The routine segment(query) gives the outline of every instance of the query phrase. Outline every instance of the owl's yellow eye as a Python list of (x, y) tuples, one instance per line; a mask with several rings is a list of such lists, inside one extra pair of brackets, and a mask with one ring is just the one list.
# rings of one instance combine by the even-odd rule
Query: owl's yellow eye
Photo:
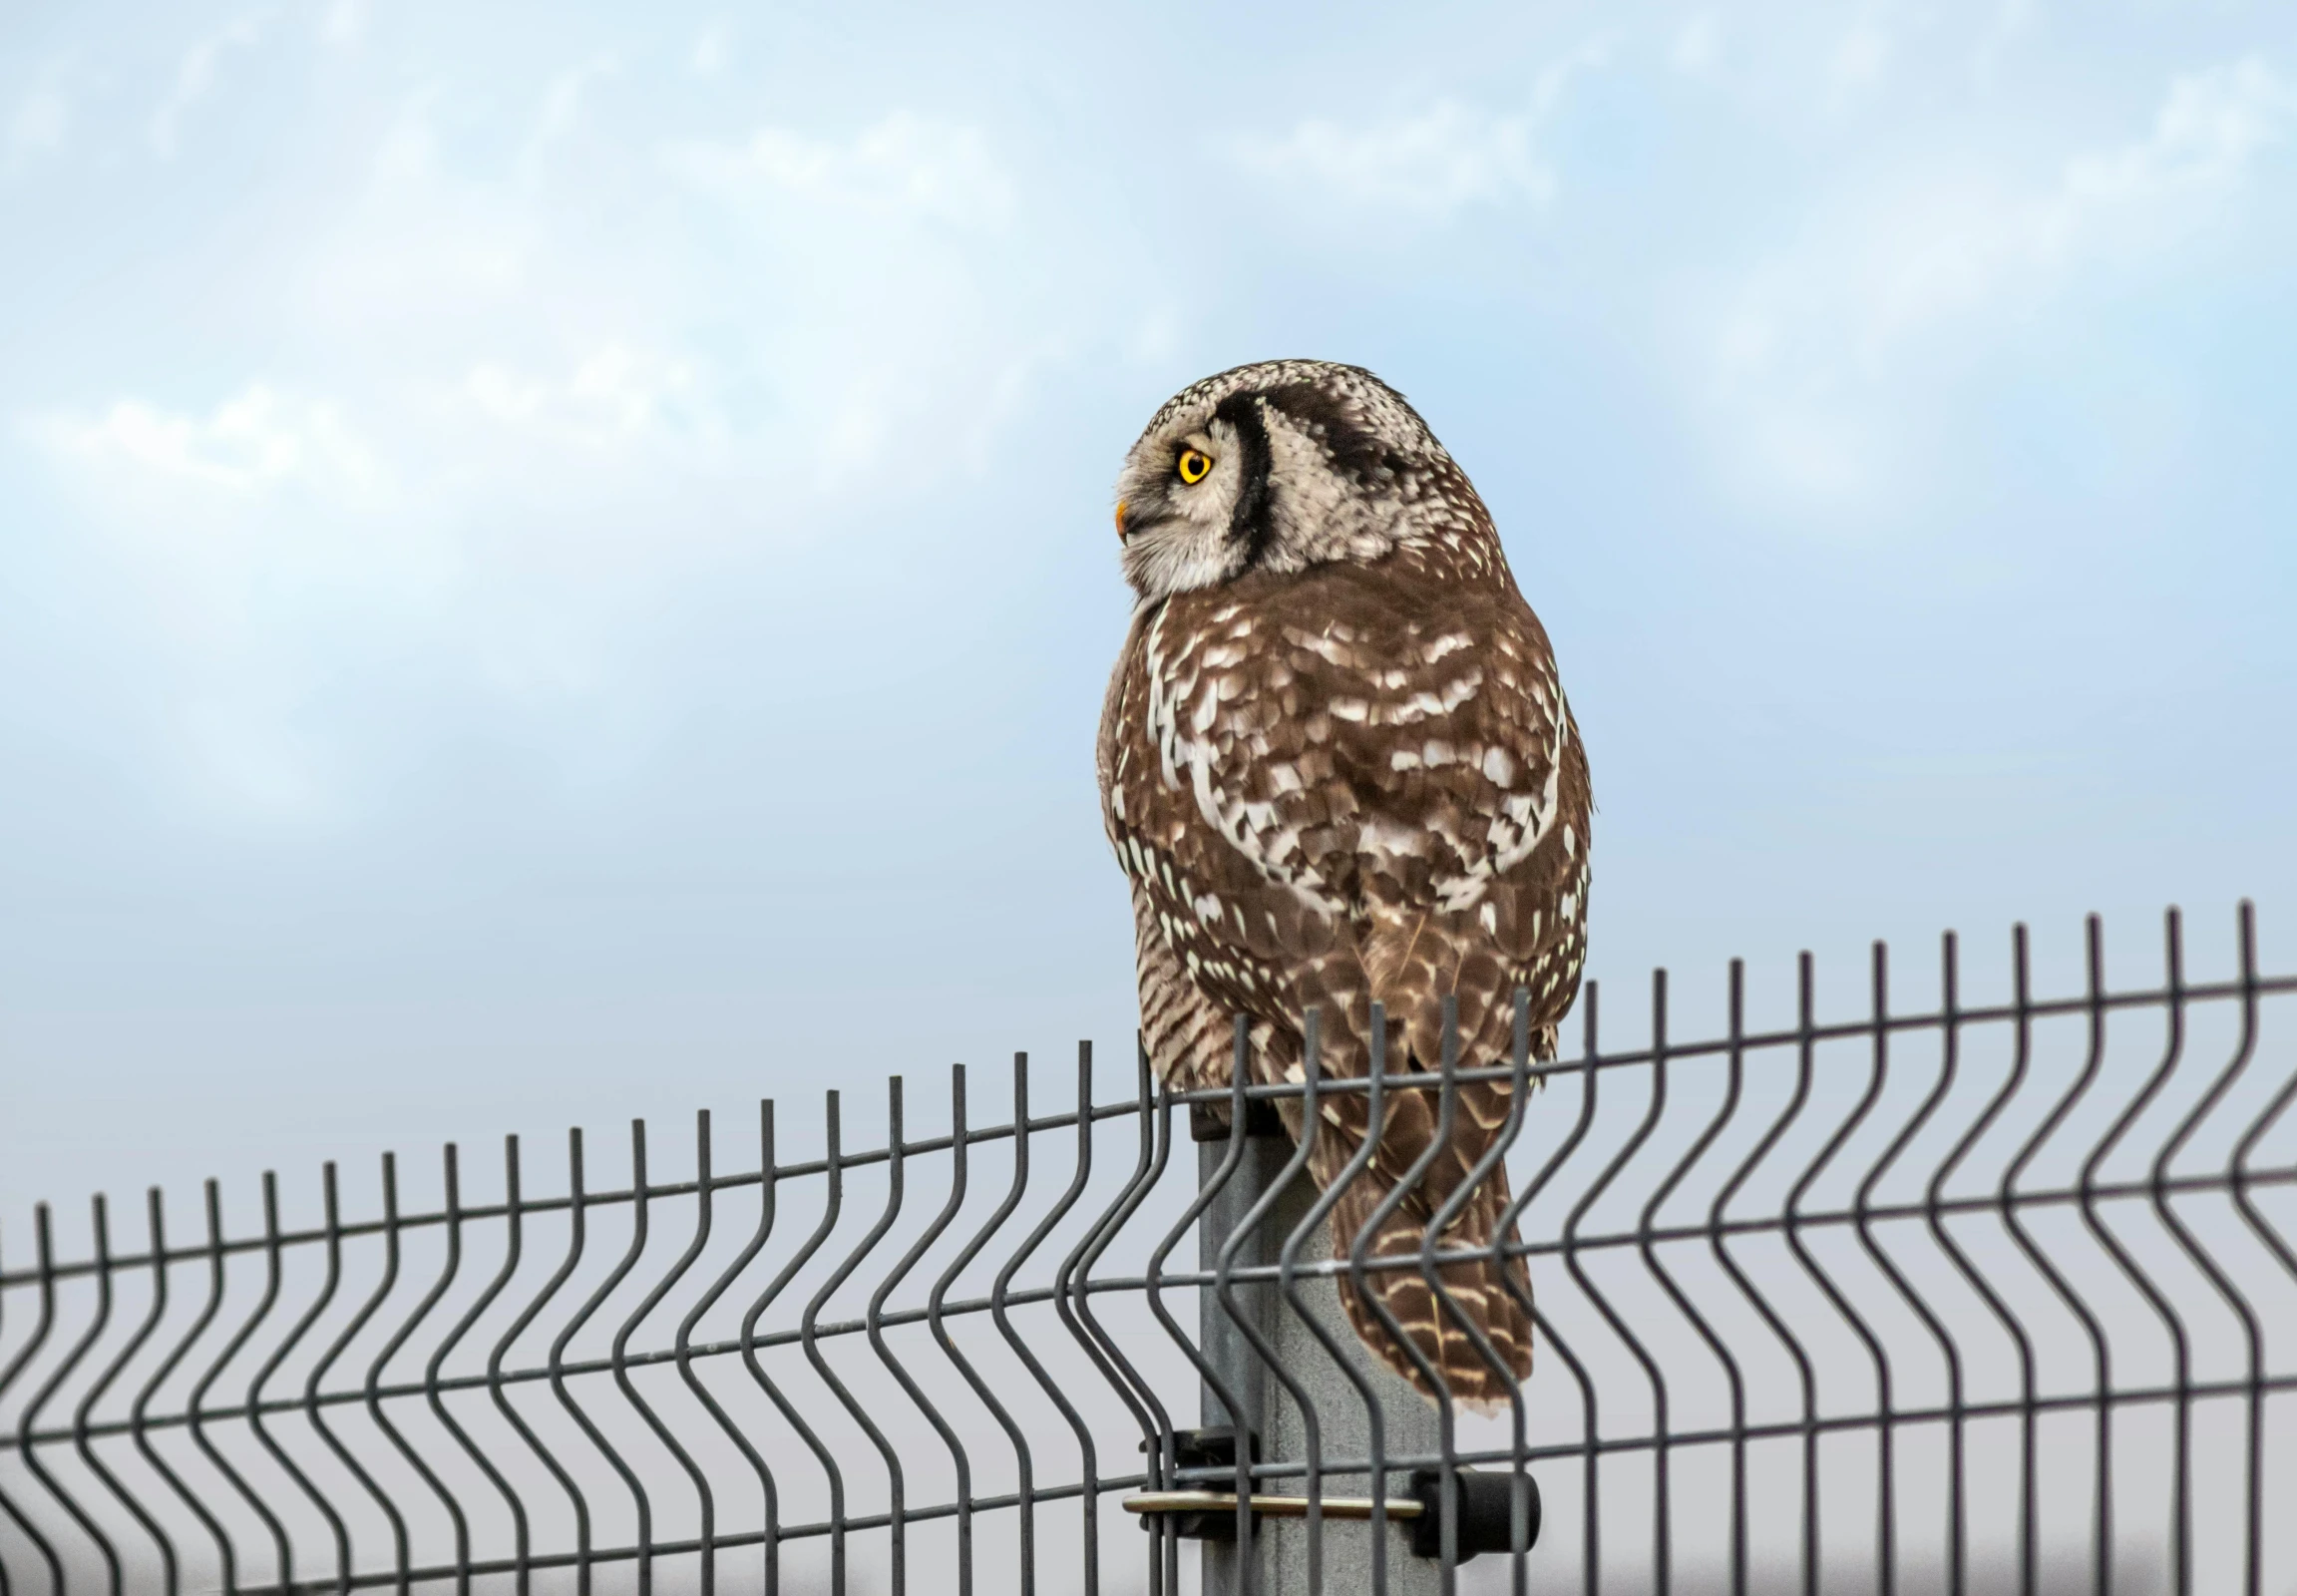
[(1176, 465), (1177, 473), (1184, 484), (1193, 485), (1203, 480), (1211, 472), (1213, 461), (1203, 453), (1194, 449), (1186, 449), (1179, 455)]

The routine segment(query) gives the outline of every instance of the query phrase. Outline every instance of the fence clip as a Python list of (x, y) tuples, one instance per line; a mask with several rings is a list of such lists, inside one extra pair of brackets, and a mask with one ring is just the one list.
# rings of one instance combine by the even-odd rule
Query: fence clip
[[(1234, 1541), (1236, 1496), (1203, 1489), (1141, 1492), (1124, 1500), (1126, 1510), (1140, 1514), (1143, 1530), (1152, 1529), (1159, 1516), (1169, 1519), (1165, 1527), (1180, 1538)], [(1174, 1430), (1169, 1434), (1174, 1469), (1234, 1469), (1236, 1462), (1235, 1430), (1226, 1426)], [(1248, 1431), (1250, 1459), (1255, 1464), (1262, 1459), (1259, 1433)], [(1146, 1452), (1152, 1444), (1144, 1439), (1140, 1448)]]

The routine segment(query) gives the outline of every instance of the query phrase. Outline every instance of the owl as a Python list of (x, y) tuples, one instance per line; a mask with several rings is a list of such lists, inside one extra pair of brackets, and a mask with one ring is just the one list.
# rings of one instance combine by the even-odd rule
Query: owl
[[(1124, 460), (1115, 518), (1135, 610), (1105, 698), (1096, 755), (1105, 829), (1130, 883), (1144, 1043), (1161, 1079), (1182, 1090), (1229, 1085), (1235, 1015), (1249, 1022), (1253, 1073), (1263, 1082), (1303, 1079), (1303, 1016), (1320, 1011), (1322, 1074), (1368, 1074), (1372, 1003), (1384, 1004), (1388, 1071), (1437, 1069), (1444, 998), (1455, 998), (1462, 1067), (1508, 1062), (1517, 990), (1529, 992), (1535, 1057), (1553, 1057), (1557, 1022), (1574, 999), (1585, 955), (1591, 804), (1588, 766), (1545, 631), (1517, 589), (1486, 506), (1404, 397), (1361, 368), (1300, 359), (1241, 366), (1197, 382), (1163, 404)], [(1506, 1365), (1495, 1369), (1436, 1302), (1416, 1269), (1370, 1271), (1364, 1278), (1458, 1401), (1490, 1411), (1530, 1370), (1529, 1277), (1517, 1258), (1444, 1266), (1438, 1278)], [(1428, 1227), (1504, 1127), (1508, 1083), (1463, 1083), (1447, 1138), (1425, 1176), (1369, 1238), (1372, 1258), (1417, 1257)], [(1436, 1093), (1390, 1089), (1373, 1159), (1331, 1211), (1338, 1256), (1437, 1138)], [(1328, 1186), (1370, 1134), (1365, 1096), (1326, 1095), (1311, 1169)], [(1491, 1246), (1511, 1203), (1504, 1169), (1494, 1170), (1437, 1239), (1442, 1249)], [(1364, 1344), (1432, 1398), (1429, 1382), (1343, 1276), (1344, 1309)], [(1280, 1103), (1298, 1141), (1301, 1103)]]

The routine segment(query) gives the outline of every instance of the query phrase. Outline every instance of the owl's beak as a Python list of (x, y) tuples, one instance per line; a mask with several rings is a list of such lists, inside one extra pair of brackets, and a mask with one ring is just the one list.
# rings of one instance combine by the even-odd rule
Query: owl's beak
[(1114, 515), (1115, 528), (1121, 544), (1126, 539), (1126, 504), (1121, 500), (1116, 503)]

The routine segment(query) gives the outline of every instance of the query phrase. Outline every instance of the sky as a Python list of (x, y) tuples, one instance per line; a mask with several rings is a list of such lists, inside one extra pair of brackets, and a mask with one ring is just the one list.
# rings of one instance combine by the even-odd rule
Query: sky
[(1129, 911), (1097, 819), (1090, 740), (1128, 608), (1108, 520), (1116, 463), (1159, 401), (1194, 378), (1248, 359), (1301, 354), (1366, 364), (1409, 395), (1479, 486), (1558, 651), (1597, 786), (1591, 968), (1635, 1017), (1652, 966), (1673, 970), (1683, 1036), (1714, 1021), (1727, 958), (1745, 956), (1757, 1015), (1786, 1012), (1796, 950), (1818, 954), (1826, 1011), (1863, 1004), (1868, 939), (1894, 940), (1894, 1002), (1927, 1002), (1940, 931), (1959, 927), (1974, 996), (2000, 994), (2010, 923), (2032, 922), (2046, 991), (2076, 980), (2082, 915), (2104, 912), (2115, 979), (2152, 980), (2165, 904), (2186, 908), (2196, 978), (2229, 970), (2233, 904), (2256, 898), (2267, 964), (2297, 969), (2297, 12), (2256, 4), (1083, 6), (235, 4), (15, 0), (0, 15), (0, 1247), (17, 1258), (35, 1197), (80, 1235), (86, 1194), (223, 1176), (239, 1216), (265, 1166), (307, 1193), (320, 1160), (595, 1126), (847, 1088), (865, 1126), (887, 1075), (1097, 1045), (1121, 1081), (1133, 1022)]

